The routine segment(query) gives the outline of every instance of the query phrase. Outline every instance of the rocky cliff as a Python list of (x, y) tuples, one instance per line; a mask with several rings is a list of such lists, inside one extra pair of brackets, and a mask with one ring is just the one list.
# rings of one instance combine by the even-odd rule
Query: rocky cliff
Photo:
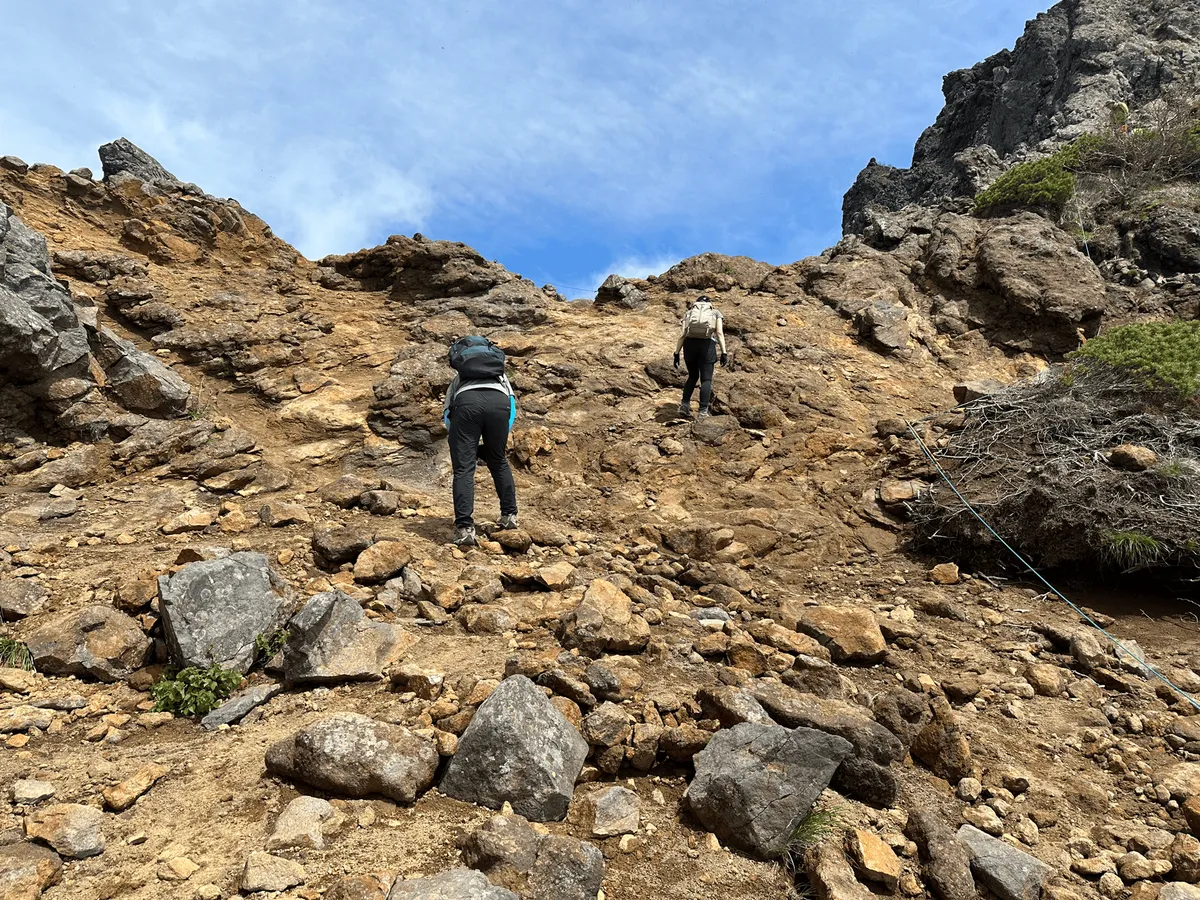
[(1007, 165), (1029, 153), (1043, 153), (1082, 133), (1109, 124), (1113, 104), (1124, 103), (1133, 108), (1159, 97), (1172, 85), (1194, 85), (1200, 75), (1200, 5), (1193, 0), (1064, 0), (1031, 21), (1011, 51), (1005, 49), (972, 67), (947, 74), (942, 88), (947, 102), (936, 121), (919, 137), (908, 169), (870, 162), (847, 193), (843, 203), (843, 232), (860, 234), (871, 224), (871, 210), (896, 211), (913, 204), (970, 210), (969, 200)]

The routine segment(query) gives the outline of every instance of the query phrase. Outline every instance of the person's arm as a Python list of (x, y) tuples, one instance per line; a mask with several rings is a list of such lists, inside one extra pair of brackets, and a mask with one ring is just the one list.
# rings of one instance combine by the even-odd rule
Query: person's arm
[(727, 353), (725, 338), (723, 330), (723, 315), (718, 314), (716, 324), (716, 334), (722, 357), (726, 357)]
[(447, 390), (444, 401), (443, 410), (443, 421), (447, 428), (449, 428), (450, 422), (450, 405), (459, 383), (459, 376), (456, 375), (452, 380)]
[(680, 365), (680, 354), (683, 347), (686, 335), (686, 324), (681, 323), (680, 329), (680, 333), (674, 353), (673, 358), (673, 364), (676, 369), (678, 369)]

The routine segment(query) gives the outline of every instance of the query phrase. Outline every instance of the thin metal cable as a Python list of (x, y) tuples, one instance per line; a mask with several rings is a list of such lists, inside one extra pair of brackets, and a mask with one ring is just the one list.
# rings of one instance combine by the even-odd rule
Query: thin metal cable
[(924, 442), (911, 423), (905, 418), (906, 426), (926, 456), (949, 487), (967, 509), (1009, 552), (1047, 587), (1054, 595), (1060, 598), (1090, 625), (1106, 637), (1110, 642), (1184, 699), (1200, 712), (1200, 702), (1174, 683), (1143, 658), (1131, 652), (1118, 639), (1108, 632), (1046, 579), (984, 519), (958, 489)]

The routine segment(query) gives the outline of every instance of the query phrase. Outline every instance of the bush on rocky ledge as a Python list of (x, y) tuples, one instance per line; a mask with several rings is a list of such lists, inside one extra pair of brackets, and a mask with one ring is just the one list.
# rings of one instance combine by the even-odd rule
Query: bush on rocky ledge
[[(1065, 365), (964, 405), (962, 426), (952, 433), (947, 446), (933, 451), (951, 479), (979, 514), (1022, 555), (1038, 566), (1074, 566), (1125, 571), (1200, 564), (1200, 549), (1193, 526), (1200, 513), (1200, 422), (1194, 401), (1195, 361), (1177, 359), (1200, 335), (1195, 323), (1116, 329), (1091, 343)], [(950, 542), (961, 559), (973, 558), (982, 564), (1018, 567), (1014, 559), (944, 483), (938, 482), (913, 510), (918, 544), (945, 552)]]

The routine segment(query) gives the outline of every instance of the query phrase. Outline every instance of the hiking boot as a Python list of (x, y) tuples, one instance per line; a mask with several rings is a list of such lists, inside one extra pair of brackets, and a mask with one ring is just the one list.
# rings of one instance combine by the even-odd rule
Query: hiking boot
[(678, 409), (678, 418), (691, 419), (691, 415), (690, 404), (685, 404), (681, 403)]
[(455, 546), (475, 546), (477, 543), (476, 531), (473, 525), (467, 526), (456, 526), (454, 530), (452, 541)]
[(514, 530), (518, 528), (517, 514), (501, 515), (497, 521), (496, 526), (498, 530)]
[(713, 415), (708, 408), (704, 407), (699, 410), (697, 418), (701, 419), (710, 417)]

